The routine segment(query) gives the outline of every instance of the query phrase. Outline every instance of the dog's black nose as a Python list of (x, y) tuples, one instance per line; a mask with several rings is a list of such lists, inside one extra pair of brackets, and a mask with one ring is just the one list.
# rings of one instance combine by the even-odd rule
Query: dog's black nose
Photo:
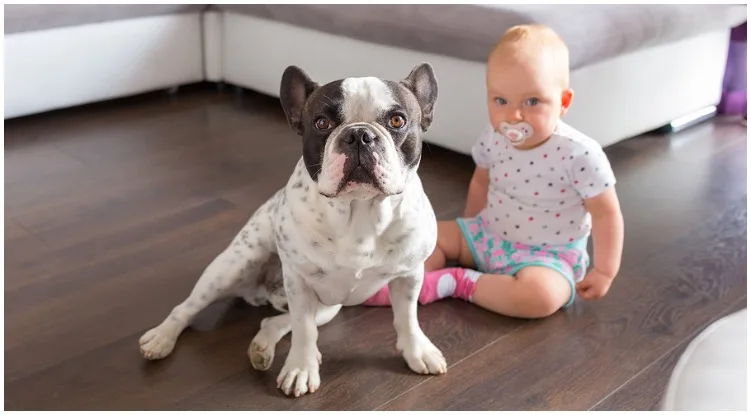
[(359, 144), (361, 143), (367, 145), (373, 142), (375, 138), (375, 134), (366, 128), (354, 128), (343, 140), (348, 144)]

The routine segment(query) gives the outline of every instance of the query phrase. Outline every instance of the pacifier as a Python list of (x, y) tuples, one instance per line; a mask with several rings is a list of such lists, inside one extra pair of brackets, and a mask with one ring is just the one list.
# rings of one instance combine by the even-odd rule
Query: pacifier
[(502, 135), (509, 143), (515, 146), (518, 146), (522, 144), (533, 135), (533, 127), (527, 123), (523, 122), (515, 124), (505, 123), (507, 122), (500, 122), (498, 133)]

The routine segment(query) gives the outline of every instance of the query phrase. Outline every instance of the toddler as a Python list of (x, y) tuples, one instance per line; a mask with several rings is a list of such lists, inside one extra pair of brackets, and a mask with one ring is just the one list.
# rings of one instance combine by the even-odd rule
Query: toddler
[[(523, 25), (510, 28), (494, 47), (487, 60), (487, 105), (490, 124), (472, 147), (472, 156), (476, 164), (463, 217), (453, 221), (439, 221), (437, 246), (425, 264), (426, 273), (419, 300), (422, 305), (447, 297), (464, 299), (491, 311), (513, 317), (530, 318), (546, 317), (572, 304), (577, 294), (585, 299), (598, 299), (606, 294), (620, 267), (623, 238), (623, 221), (615, 188), (615, 177), (601, 146), (597, 142), (559, 120), (571, 105), (573, 93), (569, 86), (568, 50), (562, 39), (543, 25)], [(387, 286), (363, 304), (374, 306), (390, 304)], [(586, 244), (591, 234), (594, 246), (592, 269), (587, 273), (590, 262)], [(446, 261), (457, 261), (460, 267), (446, 269)]]

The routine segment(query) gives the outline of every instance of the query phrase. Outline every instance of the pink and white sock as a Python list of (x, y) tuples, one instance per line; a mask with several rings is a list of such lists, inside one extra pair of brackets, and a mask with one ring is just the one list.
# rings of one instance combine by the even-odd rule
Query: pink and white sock
[[(471, 269), (461, 268), (446, 268), (425, 273), (422, 288), (419, 297), (418, 302), (423, 305), (448, 297), (464, 299), (470, 301), (476, 285), (477, 280), (482, 273)], [(388, 285), (386, 285), (373, 296), (364, 302), (363, 305), (370, 306), (387, 306), (391, 305), (389, 296)]]

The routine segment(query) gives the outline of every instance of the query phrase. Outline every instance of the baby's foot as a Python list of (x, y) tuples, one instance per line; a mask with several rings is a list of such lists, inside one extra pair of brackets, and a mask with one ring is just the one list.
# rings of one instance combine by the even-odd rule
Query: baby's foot
[[(483, 274), (474, 270), (463, 268), (446, 268), (425, 273), (422, 287), (419, 298), (419, 303), (425, 305), (448, 297), (459, 298), (469, 301), (475, 289), (477, 279)], [(391, 306), (388, 286), (386, 285), (378, 292), (362, 304), (367, 306)]]
[(450, 297), (463, 299), (469, 301), (475, 289), (477, 279), (483, 274), (471, 269), (455, 267), (436, 270), (426, 273), (419, 299), (420, 304), (426, 304)]

